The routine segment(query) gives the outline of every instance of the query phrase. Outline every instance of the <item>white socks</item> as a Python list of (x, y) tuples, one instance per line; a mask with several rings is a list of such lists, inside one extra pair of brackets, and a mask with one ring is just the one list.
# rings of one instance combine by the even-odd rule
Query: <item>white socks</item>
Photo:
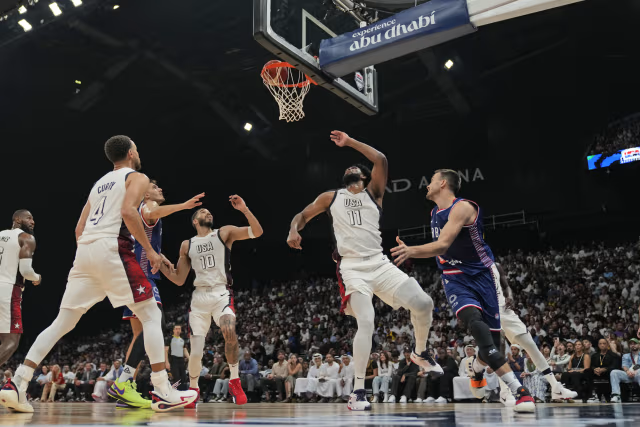
[(230, 380), (232, 380), (238, 378), (239, 378), (239, 362), (235, 364), (229, 364), (230, 370)]
[(168, 379), (168, 374), (165, 370), (157, 372), (152, 372), (151, 377), (151, 381), (154, 386), (155, 391), (159, 392), (163, 395), (168, 395), (171, 389), (171, 386)]
[(521, 384), (512, 371), (510, 371), (500, 377), (511, 391), (514, 395), (517, 391), (520, 386), (521, 388)]
[(20, 391), (26, 392), (26, 391), (34, 373), (34, 368), (29, 367), (23, 364), (21, 364), (16, 371), (14, 378), (13, 377), (14, 382)]
[(118, 382), (121, 383), (128, 381), (128, 380), (133, 379), (135, 368), (125, 364), (123, 368), (123, 369), (122, 373), (118, 379)]

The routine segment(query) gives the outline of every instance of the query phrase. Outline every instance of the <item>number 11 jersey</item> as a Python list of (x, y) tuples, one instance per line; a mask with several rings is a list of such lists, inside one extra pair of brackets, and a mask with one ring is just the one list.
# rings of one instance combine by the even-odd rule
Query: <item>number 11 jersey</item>
[(194, 287), (232, 286), (232, 281), (230, 263), (230, 249), (226, 247), (220, 236), (220, 230), (216, 229), (206, 236), (202, 237), (195, 236), (190, 240), (188, 253), (191, 260), (191, 264), (196, 276), (194, 282)]
[(329, 214), (332, 220), (332, 230), (338, 255), (343, 258), (367, 257), (382, 253), (380, 225), (382, 211), (367, 189), (355, 195), (346, 189), (340, 189), (335, 192), (334, 198), (329, 209)]

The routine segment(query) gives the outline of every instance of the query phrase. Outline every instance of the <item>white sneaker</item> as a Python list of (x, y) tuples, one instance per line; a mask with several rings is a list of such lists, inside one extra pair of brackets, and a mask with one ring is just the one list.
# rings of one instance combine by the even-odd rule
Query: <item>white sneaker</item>
[(373, 398), (371, 403), (378, 403), (378, 396), (376, 393)]
[(561, 384), (557, 383), (555, 387), (552, 388), (552, 400), (560, 400), (573, 399), (577, 397), (578, 393), (570, 390), (566, 388)]
[(350, 395), (347, 406), (349, 410), (356, 411), (364, 411), (371, 410), (371, 404), (367, 401), (366, 396), (366, 389), (360, 389), (356, 390)]
[(435, 400), (435, 403), (441, 404), (444, 403), (448, 403), (448, 400), (445, 398), (441, 396), (439, 398)]
[(429, 357), (428, 351), (421, 352), (421, 355), (417, 355), (413, 350), (410, 357), (412, 361), (419, 366), (423, 367), (424, 371), (428, 373), (430, 372), (437, 376), (445, 374), (442, 368), (430, 355)]
[(601, 403), (599, 399), (595, 397), (593, 397), (587, 400), (588, 405), (589, 404), (599, 404)]
[(621, 399), (619, 395), (613, 395), (610, 400), (610, 403), (621, 403)]
[(419, 398), (417, 398), (412, 402), (415, 403), (423, 403), (423, 400)]
[(27, 401), (25, 392), (19, 390), (13, 381), (10, 379), (0, 391), (0, 403), (7, 408), (17, 412), (28, 413), (33, 413), (34, 410), (31, 404)]
[(162, 393), (157, 389), (151, 392), (152, 400), (151, 408), (157, 412), (165, 412), (181, 408), (195, 402), (198, 398), (198, 391), (196, 390), (179, 391), (169, 386), (169, 391), (166, 395)]
[(407, 403), (407, 397), (403, 395), (404, 396), (401, 396), (399, 403)]
[(383, 403), (388, 403), (389, 396), (388, 393), (385, 393), (384, 396)]
[(507, 387), (501, 387), (500, 394), (500, 402), (506, 407), (514, 407), (516, 403), (516, 400), (510, 389)]
[(429, 397), (422, 402), (426, 403), (433, 403), (437, 400), (432, 397)]
[(396, 400), (395, 395), (390, 395), (386, 402), (387, 403), (396, 403)]

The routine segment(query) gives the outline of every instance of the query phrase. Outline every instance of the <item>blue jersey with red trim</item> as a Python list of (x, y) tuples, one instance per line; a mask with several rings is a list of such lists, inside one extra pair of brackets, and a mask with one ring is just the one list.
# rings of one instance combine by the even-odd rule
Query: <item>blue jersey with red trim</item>
[[(139, 210), (143, 223), (146, 235), (150, 242), (153, 249), (159, 254), (161, 253), (162, 235), (162, 220), (158, 219), (154, 225), (147, 224), (142, 214), (142, 209), (144, 206), (144, 202), (140, 206)], [(134, 250), (136, 258), (147, 278), (156, 279), (161, 279), (160, 270), (154, 274), (151, 272), (152, 268), (147, 258), (146, 250), (136, 241), (135, 242)]]
[(494, 257), (491, 250), (484, 240), (484, 232), (481, 208), (474, 202), (466, 199), (456, 198), (451, 206), (445, 209), (439, 210), (436, 206), (431, 213), (431, 228), (433, 241), (437, 241), (443, 228), (447, 224), (451, 210), (455, 208), (456, 204), (462, 201), (467, 201), (476, 207), (477, 214), (474, 222), (464, 226), (444, 255), (435, 257), (438, 267), (445, 274), (457, 274), (461, 273), (473, 275), (489, 270), (494, 263)]

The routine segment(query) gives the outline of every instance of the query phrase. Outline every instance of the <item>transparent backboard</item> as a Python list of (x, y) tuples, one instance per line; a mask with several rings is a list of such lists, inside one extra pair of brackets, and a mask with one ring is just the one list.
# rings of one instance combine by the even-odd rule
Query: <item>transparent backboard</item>
[(358, 20), (349, 14), (338, 10), (330, 0), (254, 0), (254, 38), (278, 58), (291, 64), (306, 74), (321, 86), (367, 114), (372, 115), (378, 113), (376, 72), (374, 67), (369, 67), (352, 74), (336, 79), (322, 72), (317, 60), (321, 40), (332, 38), (338, 35), (356, 30), (360, 27)]

